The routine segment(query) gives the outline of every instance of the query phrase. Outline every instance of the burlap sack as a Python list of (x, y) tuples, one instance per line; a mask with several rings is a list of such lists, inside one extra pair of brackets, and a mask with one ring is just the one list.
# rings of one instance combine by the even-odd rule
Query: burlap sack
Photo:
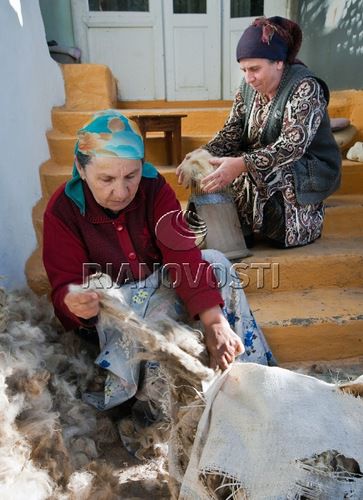
[(215, 383), (207, 394), (207, 405), (200, 421), (189, 464), (182, 485), (180, 499), (206, 500), (226, 498), (259, 500), (296, 499), (303, 497), (309, 499), (329, 500), (338, 498), (363, 499), (363, 481), (361, 472), (363, 468), (363, 401), (350, 395), (342, 393), (337, 386), (303, 375), (280, 368), (272, 368), (250, 363), (236, 364)]

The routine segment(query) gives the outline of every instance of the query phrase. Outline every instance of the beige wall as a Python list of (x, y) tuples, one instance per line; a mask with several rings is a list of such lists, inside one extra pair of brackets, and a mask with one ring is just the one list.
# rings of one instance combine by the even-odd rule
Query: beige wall
[(24, 264), (36, 246), (34, 230), (31, 215), (32, 208), (41, 195), (40, 188), (39, 165), (50, 157), (45, 132), (51, 125), (50, 113), (53, 105), (61, 105), (64, 101), (64, 86), (60, 68), (49, 56), (38, 0), (1, 0), (0, 17), (0, 45), (1, 79), (0, 106), (1, 111), (0, 158), (0, 227), (1, 231), (0, 246), (0, 275), (6, 277), (0, 284), (10, 288), (21, 286), (25, 283)]

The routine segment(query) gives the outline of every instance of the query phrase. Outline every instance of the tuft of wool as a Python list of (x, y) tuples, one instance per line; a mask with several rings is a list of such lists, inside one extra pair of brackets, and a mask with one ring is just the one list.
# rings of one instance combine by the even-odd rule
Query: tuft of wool
[(92, 487), (90, 493), (89, 498), (93, 500), (120, 500), (120, 486), (118, 478), (114, 471), (110, 466), (103, 462), (91, 462), (88, 466), (88, 471), (92, 473), (94, 477), (92, 483)]
[(40, 500), (49, 498), (55, 487), (55, 484), (47, 470), (43, 470), (37, 467), (31, 458), (31, 447), (29, 443), (17, 428), (15, 421), (16, 417), (23, 407), (25, 399), (23, 395), (15, 395), (12, 397), (7, 397), (6, 392), (7, 388), (4, 376), (0, 374), (0, 484), (0, 498), (12, 498), (21, 499)]
[(67, 488), (69, 494), (69, 500), (89, 500), (90, 496), (94, 474), (88, 471), (83, 471), (81, 472), (74, 472), (71, 476), (68, 483)]
[(339, 389), (344, 392), (354, 395), (356, 397), (363, 397), (363, 374), (356, 379), (352, 381), (345, 383), (339, 384)]
[(213, 156), (206, 150), (202, 149), (198, 149), (188, 154), (180, 165), (180, 169), (182, 174), (183, 181), (182, 182), (183, 186), (187, 188), (191, 185), (192, 181), (199, 182), (205, 177), (214, 171), (216, 169), (208, 162)]

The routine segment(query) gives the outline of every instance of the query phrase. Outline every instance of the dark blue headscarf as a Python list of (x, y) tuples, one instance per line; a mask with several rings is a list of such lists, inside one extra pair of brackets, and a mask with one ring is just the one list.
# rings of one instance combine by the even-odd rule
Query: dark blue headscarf
[(244, 31), (237, 45), (236, 54), (237, 62), (242, 59), (261, 58), (276, 61), (282, 61), (290, 63), (294, 62), (296, 56), (300, 48), (302, 40), (302, 32), (298, 24), (285, 18), (277, 16), (269, 18), (264, 17), (255, 19), (251, 25)]

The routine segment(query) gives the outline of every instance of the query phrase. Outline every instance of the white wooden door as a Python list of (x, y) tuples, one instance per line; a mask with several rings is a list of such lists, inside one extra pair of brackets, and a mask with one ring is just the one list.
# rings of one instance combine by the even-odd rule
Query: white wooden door
[(236, 50), (237, 44), (242, 33), (251, 23), (255, 18), (264, 15), (268, 17), (276, 16), (289, 17), (290, 13), (289, 10), (291, 2), (287, 0), (225, 0), (223, 3), (223, 11), (222, 15), (223, 19), (222, 36), (223, 43), (222, 62), (223, 86), (223, 99), (233, 99), (235, 93), (238, 88), (243, 77), (238, 63), (236, 60)]
[(72, 0), (72, 7), (73, 19), (76, 42), (82, 51), (82, 61), (108, 65), (118, 82), (119, 100), (144, 100), (165, 99), (165, 71), (163, 49), (162, 0)]
[(165, 61), (166, 69), (166, 92), (168, 100), (207, 100), (220, 99), (221, 95), (221, 2), (217, 0), (164, 0), (164, 11)]
[(288, 0), (71, 0), (74, 31), (77, 46), (82, 49), (82, 61), (108, 65), (117, 79), (120, 100), (207, 100), (232, 99), (242, 77), (235, 55), (237, 43), (242, 33), (254, 18), (264, 14), (269, 17), (275, 15), (289, 17), (288, 7), (293, 3)]

